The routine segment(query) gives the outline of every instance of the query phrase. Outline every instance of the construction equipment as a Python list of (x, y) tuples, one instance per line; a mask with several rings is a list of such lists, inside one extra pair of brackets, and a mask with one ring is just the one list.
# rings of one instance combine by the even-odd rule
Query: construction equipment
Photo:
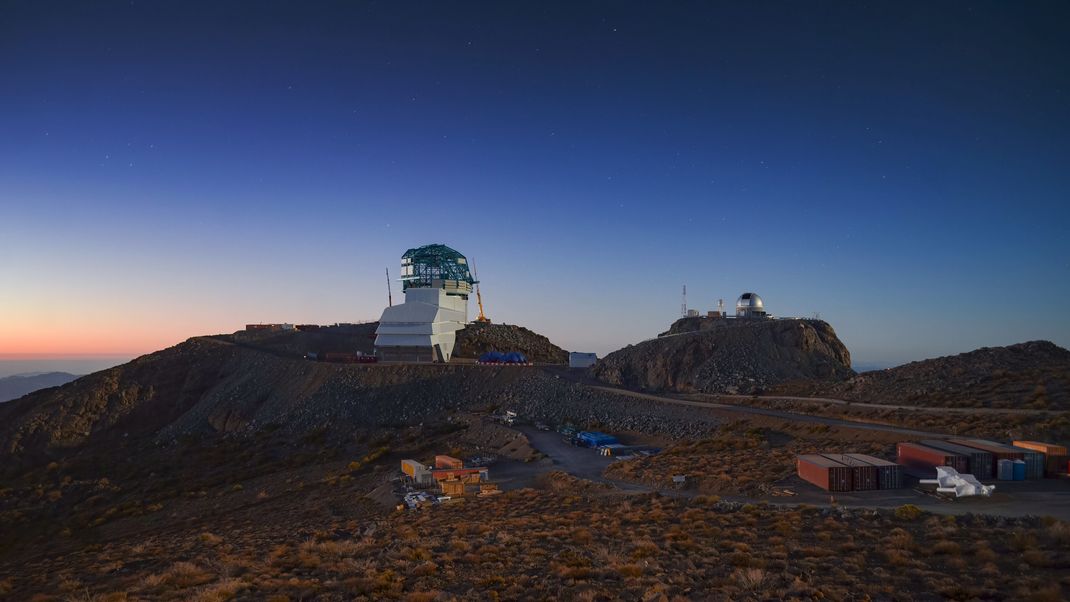
[(389, 269), (387, 266), (386, 271), (386, 278), (388, 290), (388, 306), (392, 308), (392, 291), (390, 279), (389, 274)]
[(472, 263), (473, 276), (476, 282), (477, 303), (479, 308), (479, 315), (475, 320), (475, 322), (488, 324), (492, 321), (485, 316), (482, 303), (481, 296), (480, 287), (478, 279), (478, 275), (474, 263), (474, 257)]

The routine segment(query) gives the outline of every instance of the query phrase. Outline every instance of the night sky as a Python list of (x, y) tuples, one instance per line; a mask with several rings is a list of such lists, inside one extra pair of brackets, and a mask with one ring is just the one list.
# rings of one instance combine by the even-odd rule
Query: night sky
[(820, 316), (832, 324), (862, 368), (1044, 338), (1070, 347), (1070, 3), (863, 3), (385, 2), (2, 2), (0, 10), (0, 354), (136, 354), (258, 321), (320, 322), (375, 320), (386, 302), (385, 266), (395, 272), (406, 248), (439, 241), (475, 259), (489, 318), (530, 327), (570, 350), (605, 352), (658, 334), (680, 313), (680, 286), (687, 283), (689, 305), (704, 311), (753, 289), (777, 316)]

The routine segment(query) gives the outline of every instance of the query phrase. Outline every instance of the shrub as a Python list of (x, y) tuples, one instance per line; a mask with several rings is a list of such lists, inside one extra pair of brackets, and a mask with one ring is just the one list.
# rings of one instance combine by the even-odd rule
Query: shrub
[(931, 548), (934, 553), (945, 555), (958, 555), (961, 551), (958, 543), (948, 540), (943, 540), (935, 543)]
[(903, 520), (915, 520), (924, 512), (919, 508), (912, 504), (906, 504), (896, 508), (894, 512), (896, 518)]
[(223, 538), (209, 532), (204, 532), (199, 536), (200, 542), (210, 545), (217, 545), (223, 542)]

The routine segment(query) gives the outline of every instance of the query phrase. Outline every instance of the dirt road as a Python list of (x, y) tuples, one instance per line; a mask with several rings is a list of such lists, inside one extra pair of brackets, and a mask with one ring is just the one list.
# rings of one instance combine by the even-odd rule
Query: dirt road
[(735, 404), (720, 403), (709, 401), (701, 401), (672, 396), (643, 393), (608, 386), (587, 384), (586, 386), (617, 394), (631, 396), (661, 403), (718, 409), (728, 411), (753, 414), (779, 418), (787, 420), (880, 431), (891, 432), (918, 437), (950, 437), (954, 435), (927, 431), (923, 431), (876, 423), (860, 422), (818, 416)]

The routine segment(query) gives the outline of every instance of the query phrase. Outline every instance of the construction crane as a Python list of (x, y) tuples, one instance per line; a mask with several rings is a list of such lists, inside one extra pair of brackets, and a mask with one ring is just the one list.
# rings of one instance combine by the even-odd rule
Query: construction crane
[(392, 291), (390, 279), (389, 274), (389, 269), (387, 266), (386, 271), (386, 278), (388, 290), (388, 305), (392, 308)]
[(472, 265), (473, 276), (476, 282), (477, 303), (479, 308), (479, 315), (475, 320), (475, 322), (488, 324), (492, 322), (484, 314), (480, 288), (478, 277), (473, 260)]

